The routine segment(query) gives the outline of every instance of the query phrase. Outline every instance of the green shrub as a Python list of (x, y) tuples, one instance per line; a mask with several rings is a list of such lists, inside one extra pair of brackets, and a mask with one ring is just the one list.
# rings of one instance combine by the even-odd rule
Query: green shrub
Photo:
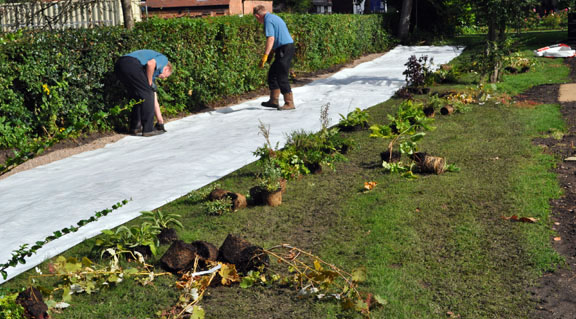
[(7, 319), (17, 319), (24, 318), (24, 308), (20, 304), (16, 303), (16, 299), (18, 295), (18, 293), (4, 295), (4, 294), (0, 293), (0, 318)]
[[(257, 59), (265, 42), (261, 25), (252, 17), (227, 16), (204, 19), (153, 19), (140, 23), (131, 31), (118, 27), (104, 27), (93, 29), (71, 29), (63, 31), (37, 32), (20, 32), (0, 37), (0, 92), (0, 149), (20, 149), (38, 138), (53, 136), (58, 130), (73, 128), (76, 134), (98, 130), (125, 130), (129, 111), (128, 102), (113, 72), (116, 58), (134, 50), (148, 48), (164, 53), (174, 64), (175, 70), (172, 76), (158, 86), (162, 108), (166, 115), (184, 114), (196, 111), (221, 98), (257, 89), (265, 85), (266, 70), (257, 67)], [(296, 51), (293, 69), (299, 71), (314, 71), (349, 61), (364, 54), (384, 51), (394, 44), (383, 28), (382, 17), (374, 15), (295, 15), (283, 14), (296, 43)]]
[(339, 127), (345, 129), (356, 128), (354, 127), (364, 128), (368, 127), (369, 114), (365, 111), (358, 108), (357, 107), (354, 111), (350, 112), (345, 116), (339, 113), (341, 119), (339, 123)]

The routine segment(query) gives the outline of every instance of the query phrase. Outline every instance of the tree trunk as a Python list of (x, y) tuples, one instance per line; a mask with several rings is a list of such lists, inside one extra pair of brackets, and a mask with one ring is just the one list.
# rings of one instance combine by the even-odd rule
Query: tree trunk
[(399, 32), (398, 32), (400, 40), (405, 41), (407, 38), (409, 33), (410, 23), (411, 11), (412, 13), (413, 0), (403, 0), (402, 3), (401, 15), (398, 28)]
[(132, 5), (131, 0), (121, 0), (122, 4), (122, 8), (124, 21), (124, 27), (129, 30), (133, 29), (134, 27), (134, 20), (132, 12)]
[(501, 62), (497, 61), (494, 66), (493, 71), (490, 76), (490, 81), (491, 83), (495, 83), (499, 82), (500, 78), (500, 74)]
[(488, 36), (488, 41), (493, 42), (495, 42), (497, 39), (497, 29), (496, 24), (494, 21), (490, 21), (488, 24), (488, 31), (487, 38)]

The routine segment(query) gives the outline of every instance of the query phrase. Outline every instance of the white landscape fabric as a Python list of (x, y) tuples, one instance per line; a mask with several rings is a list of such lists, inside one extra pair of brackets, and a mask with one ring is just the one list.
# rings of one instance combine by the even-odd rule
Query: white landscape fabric
[(283, 145), (287, 134), (295, 130), (318, 131), (320, 127), (320, 108), (328, 103), (331, 124), (337, 124), (340, 114), (344, 115), (356, 108), (364, 109), (387, 100), (404, 84), (404, 65), (411, 55), (433, 57), (436, 66), (448, 62), (460, 54), (463, 48), (448, 46), (425, 46), (415, 47), (399, 46), (379, 58), (338, 72), (333, 76), (293, 89), (297, 110), (281, 111), (259, 106), (268, 97), (263, 97), (230, 107), (191, 116), (166, 124), (167, 133), (149, 138), (128, 136), (103, 148), (83, 153), (10, 176), (0, 181), (0, 264), (9, 261), (12, 252), (23, 244), (31, 244), (44, 239), (55, 231), (71, 226), (124, 199), (133, 199), (128, 204), (105, 217), (47, 244), (23, 264), (8, 269), (9, 279), (93, 236), (137, 217), (141, 211), (154, 209), (212, 182), (256, 160), (252, 152), (264, 144), (264, 138), (258, 134), (259, 121), (270, 126), (272, 142)]

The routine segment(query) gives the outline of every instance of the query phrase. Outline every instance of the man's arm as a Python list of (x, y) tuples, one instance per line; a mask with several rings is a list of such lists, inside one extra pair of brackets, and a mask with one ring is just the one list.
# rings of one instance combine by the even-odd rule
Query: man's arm
[(148, 61), (146, 65), (146, 73), (148, 80), (149, 85), (152, 86), (153, 76), (154, 72), (156, 68), (156, 60), (154, 59), (152, 59)]
[(268, 60), (268, 57), (272, 50), (274, 42), (274, 37), (272, 36), (268, 37), (267, 37), (265, 49), (265, 53), (263, 55), (259, 64), (259, 68), (263, 68)]
[(274, 43), (275, 39), (274, 36), (269, 36), (271, 37), (267, 37), (265, 50), (265, 54), (268, 55), (271, 53)]

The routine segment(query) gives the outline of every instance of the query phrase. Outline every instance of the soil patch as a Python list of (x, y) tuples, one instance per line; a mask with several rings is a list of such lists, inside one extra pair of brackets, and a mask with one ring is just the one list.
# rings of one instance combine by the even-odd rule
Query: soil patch
[[(0, 180), (16, 173), (40, 166), (84, 152), (98, 149), (121, 139), (127, 135), (114, 132), (94, 132), (80, 137), (59, 142), (48, 149), (41, 155), (30, 160), (18, 166), (11, 171), (5, 174), (0, 176)], [(376, 53), (363, 56), (349, 63), (337, 65), (327, 69), (314, 72), (292, 74), (292, 87), (297, 87), (305, 85), (315, 80), (326, 78), (339, 71), (345, 68), (350, 68), (362, 63), (370, 61), (383, 55), (385, 53)], [(240, 95), (225, 97), (211, 104), (204, 110), (193, 114), (200, 113), (245, 102), (264, 95), (268, 95), (269, 93), (266, 87)], [(8, 157), (13, 155), (12, 150), (0, 150), (0, 163), (4, 163)], [(192, 114), (186, 114), (179, 117), (165, 119), (168, 121), (179, 119)]]
[[(16, 173), (43, 165), (81, 153), (101, 148), (117, 141), (127, 135), (110, 132), (96, 132), (79, 137), (62, 141), (57, 143), (47, 150), (40, 156), (31, 159), (16, 167), (7, 173), (0, 176), (0, 180)], [(5, 162), (8, 157), (13, 155), (12, 150), (0, 150), (0, 161), (1, 163)]]
[(538, 102), (538, 104), (554, 104), (558, 103), (558, 97), (560, 84), (547, 84), (545, 85), (536, 86), (514, 97), (514, 101), (517, 103), (528, 102), (526, 101)]
[[(560, 184), (564, 191), (563, 198), (551, 201), (553, 226), (557, 233), (557, 237), (552, 239), (554, 248), (566, 258), (566, 265), (560, 267), (555, 272), (545, 274), (540, 280), (537, 287), (530, 290), (538, 304), (533, 317), (545, 319), (576, 318), (576, 177), (576, 161), (564, 161), (567, 157), (576, 155), (576, 102), (562, 102), (561, 107), (561, 112), (567, 124), (567, 132), (562, 139), (537, 139), (535, 142), (547, 148), (548, 152), (560, 157), (563, 161), (554, 169)], [(576, 75), (576, 61), (566, 58), (565, 62), (571, 66), (571, 77), (574, 82)], [(533, 91), (543, 90), (551, 94), (550, 88), (533, 88)], [(553, 96), (543, 94), (542, 99), (551, 101)], [(536, 95), (531, 97), (536, 99)]]

